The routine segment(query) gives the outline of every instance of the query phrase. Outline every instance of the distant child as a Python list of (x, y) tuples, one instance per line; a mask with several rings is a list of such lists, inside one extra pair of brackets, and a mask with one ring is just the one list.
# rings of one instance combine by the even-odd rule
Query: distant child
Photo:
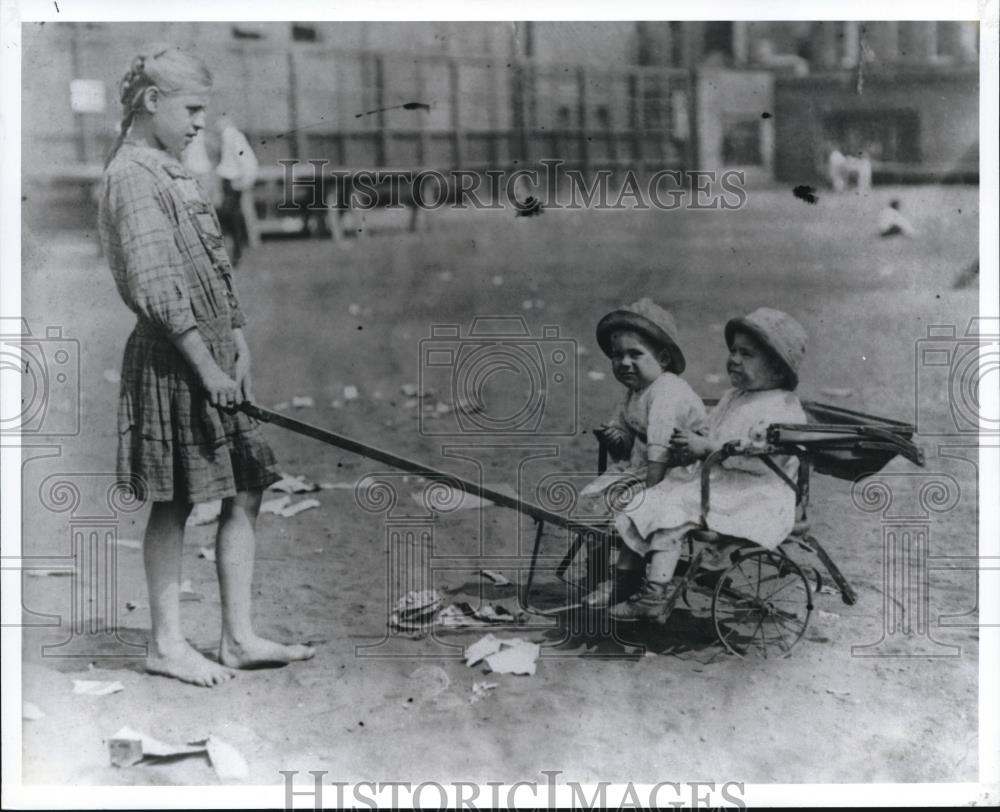
[[(668, 446), (675, 430), (696, 431), (703, 427), (705, 410), (701, 399), (680, 376), (686, 366), (684, 356), (677, 342), (677, 331), (672, 315), (647, 297), (633, 304), (613, 311), (602, 318), (597, 327), (597, 341), (611, 361), (613, 375), (625, 388), (620, 402), (602, 432), (614, 462), (607, 472), (583, 489), (580, 495), (601, 502), (598, 512), (606, 512), (614, 506), (614, 491), (634, 485), (651, 487), (662, 481), (668, 467)], [(606, 605), (612, 596), (614, 584), (608, 582), (587, 598), (590, 605)]]
[[(731, 440), (746, 444), (763, 442), (769, 423), (806, 423), (806, 416), (794, 392), (798, 382), (798, 371), (805, 352), (806, 334), (794, 318), (775, 309), (761, 308), (745, 317), (730, 320), (724, 329), (729, 352), (727, 368), (732, 385), (709, 415), (707, 437), (683, 428), (676, 431), (670, 447), (702, 460)], [(701, 501), (700, 475), (682, 480), (671, 478), (637, 496), (614, 520), (625, 545), (616, 564), (616, 581), (642, 584), (633, 596), (612, 606), (609, 614), (618, 620), (665, 619), (670, 605), (669, 585), (677, 565), (686, 533), (700, 527)], [(733, 456), (711, 470), (708, 530), (744, 538), (769, 549), (774, 549), (791, 533), (795, 518), (795, 494), (782, 479), (759, 458)], [(775, 457), (775, 462), (794, 481), (799, 461), (793, 457)], [(646, 556), (650, 560), (644, 578), (642, 570)]]
[[(210, 73), (196, 56), (167, 45), (154, 45), (140, 52), (119, 85), (124, 112), (120, 133), (112, 149), (102, 181), (99, 222), (100, 235), (120, 296), (138, 318), (124, 351), (119, 404), (118, 476), (152, 504), (143, 544), (152, 626), (151, 649), (145, 669), (201, 686), (213, 686), (234, 676), (234, 670), (312, 658), (314, 650), (306, 645), (283, 645), (257, 636), (251, 624), (251, 598), (256, 522), (263, 489), (279, 478), (274, 457), (257, 424), (234, 407), (251, 397), (250, 354), (242, 329), (246, 321), (236, 295), (218, 221), (197, 183), (179, 161), (183, 149), (203, 129), (212, 81)], [(193, 503), (223, 499), (215, 550), (222, 607), (222, 633), (217, 663), (206, 658), (186, 641), (180, 622), (179, 605), (184, 528)]]
[(878, 228), (880, 237), (902, 236), (911, 237), (916, 236), (916, 230), (909, 221), (901, 212), (901, 204), (898, 198), (893, 198), (885, 208), (879, 213)]

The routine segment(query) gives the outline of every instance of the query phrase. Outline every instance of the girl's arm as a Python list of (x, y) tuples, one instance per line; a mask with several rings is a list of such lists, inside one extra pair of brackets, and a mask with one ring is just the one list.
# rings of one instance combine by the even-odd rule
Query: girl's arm
[(252, 391), (250, 371), (251, 355), (245, 337), (241, 328), (233, 328), (233, 334), (237, 349), (237, 354), (235, 370), (236, 383), (242, 396), (242, 400), (252, 401)]
[(663, 479), (667, 470), (667, 465), (666, 461), (648, 461), (647, 468), (646, 487), (649, 488), (659, 484)]
[(218, 407), (232, 407), (242, 402), (245, 398), (237, 382), (231, 378), (218, 366), (196, 328), (171, 338), (177, 349), (194, 370), (200, 381), (207, 391), (211, 403)]

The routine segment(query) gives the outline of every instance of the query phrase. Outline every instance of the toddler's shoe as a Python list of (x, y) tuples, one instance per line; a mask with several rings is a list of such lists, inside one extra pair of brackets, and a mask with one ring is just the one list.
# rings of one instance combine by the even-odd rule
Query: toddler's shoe
[(639, 592), (626, 600), (618, 603), (611, 607), (608, 615), (617, 621), (633, 622), (643, 620), (665, 623), (676, 601), (677, 593), (677, 585), (665, 583), (653, 582), (646, 580)]
[(601, 583), (582, 600), (583, 604), (594, 609), (605, 609), (617, 601), (625, 599), (638, 591), (642, 582), (642, 577), (640, 571), (622, 570), (615, 570), (614, 575)]

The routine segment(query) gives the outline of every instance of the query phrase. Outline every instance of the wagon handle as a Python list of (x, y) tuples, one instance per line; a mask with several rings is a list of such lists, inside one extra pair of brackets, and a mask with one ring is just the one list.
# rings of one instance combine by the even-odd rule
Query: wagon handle
[(457, 476), (392, 453), (249, 402), (245, 402), (236, 407), (249, 416), (262, 422), (273, 424), (324, 443), (407, 472), (446, 482), (457, 489), (469, 494), (515, 510), (539, 522), (547, 522), (556, 526), (572, 530), (601, 532), (599, 528), (580, 522), (576, 522), (525, 500), (488, 488)]

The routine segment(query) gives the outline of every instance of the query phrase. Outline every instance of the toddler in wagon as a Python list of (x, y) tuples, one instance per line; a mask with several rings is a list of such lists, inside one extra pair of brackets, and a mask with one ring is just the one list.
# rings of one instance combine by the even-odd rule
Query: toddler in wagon
[[(760, 442), (769, 423), (806, 423), (806, 415), (793, 391), (798, 383), (798, 371), (805, 352), (806, 335), (798, 321), (776, 309), (760, 308), (747, 316), (730, 320), (724, 330), (729, 352), (727, 370), (732, 386), (709, 414), (707, 437), (685, 428), (678, 428), (671, 440), (671, 448), (702, 460), (731, 440), (746, 444)], [(611, 606), (610, 615), (619, 620), (664, 620), (671, 604), (668, 587), (680, 557), (683, 541), (688, 532), (701, 526), (701, 482), (694, 470), (673, 469), (670, 476), (648, 488), (615, 516), (615, 525), (625, 543), (616, 565), (615, 581), (618, 596), (638, 585), (632, 596)], [(750, 540), (768, 549), (775, 549), (793, 529), (795, 517), (795, 493), (760, 458), (732, 456), (711, 470), (710, 510), (705, 518), (709, 530)], [(795, 457), (774, 457), (774, 462), (794, 481), (799, 463)], [(648, 555), (649, 563), (643, 578), (642, 565)]]

